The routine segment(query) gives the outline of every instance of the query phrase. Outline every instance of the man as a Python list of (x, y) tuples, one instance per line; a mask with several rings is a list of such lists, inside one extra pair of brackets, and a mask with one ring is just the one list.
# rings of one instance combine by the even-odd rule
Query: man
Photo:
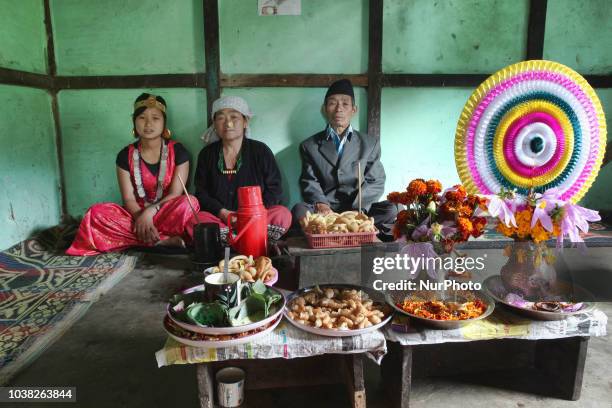
[(304, 141), (300, 146), (300, 152), (302, 163), (302, 170), (300, 181), (302, 196), (305, 202), (297, 204), (293, 209), (293, 218), (296, 222), (305, 216), (307, 211), (326, 214), (332, 211), (339, 212), (359, 209), (358, 193), (358, 170), (360, 162), (362, 175), (362, 194), (361, 209), (375, 220), (375, 224), (381, 233), (379, 237), (384, 240), (392, 239), (391, 231), (397, 215), (397, 206), (387, 201), (377, 202), (384, 191), (385, 171), (380, 161), (381, 151), (379, 139), (353, 129), (350, 123), (351, 119), (357, 112), (352, 84), (349, 80), (343, 79), (332, 83), (325, 96), (322, 112), (327, 119), (328, 123), (325, 129)]

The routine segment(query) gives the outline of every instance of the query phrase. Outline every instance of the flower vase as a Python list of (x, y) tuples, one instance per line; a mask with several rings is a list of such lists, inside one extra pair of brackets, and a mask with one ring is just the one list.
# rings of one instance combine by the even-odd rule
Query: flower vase
[(504, 286), (509, 293), (514, 293), (522, 296), (526, 299), (536, 299), (544, 295), (554, 284), (556, 280), (556, 272), (554, 266), (554, 257), (551, 250), (547, 247), (545, 243), (535, 243), (531, 241), (515, 241), (512, 245), (506, 248), (505, 253), (508, 257), (508, 261), (501, 269), (501, 278)]

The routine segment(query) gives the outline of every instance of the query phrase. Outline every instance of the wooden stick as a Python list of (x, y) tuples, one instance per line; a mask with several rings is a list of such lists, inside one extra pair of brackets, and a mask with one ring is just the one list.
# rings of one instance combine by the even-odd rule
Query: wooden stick
[(194, 208), (190, 199), (190, 196), (187, 190), (184, 182), (182, 178), (178, 172), (177, 171), (177, 175), (179, 179), (184, 192), (186, 195), (188, 203), (193, 213), (196, 224), (200, 223), (198, 216), (198, 215)]
[(359, 160), (358, 165), (358, 196), (359, 208), (358, 213), (362, 214), (362, 199), (361, 186), (362, 182), (361, 169), (361, 165)]

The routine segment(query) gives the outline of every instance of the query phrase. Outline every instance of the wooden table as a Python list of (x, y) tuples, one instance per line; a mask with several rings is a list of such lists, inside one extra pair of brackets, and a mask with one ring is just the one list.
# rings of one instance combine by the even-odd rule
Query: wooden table
[(388, 327), (385, 332), (388, 353), (384, 357), (381, 367), (383, 386), (394, 407), (409, 408), (412, 379), (419, 377), (446, 376), (458, 376), (460, 381), (503, 388), (575, 401), (580, 398), (587, 348), (590, 336), (602, 336), (606, 334), (607, 315), (597, 309), (568, 317), (563, 321), (535, 321), (515, 314), (500, 307), (489, 317), (461, 328), (447, 331), (429, 328), (407, 319), (408, 325), (398, 325), (404, 332), (397, 332)]
[[(512, 339), (490, 340), (465, 343), (447, 343), (439, 344), (403, 346), (395, 342), (388, 342), (388, 352), (382, 363), (382, 381), (393, 407), (409, 408), (410, 404), (412, 377), (450, 375), (461, 375), (470, 382), (495, 386), (575, 401), (580, 398), (588, 341), (588, 337), (578, 336), (574, 337), (546, 340), (526, 340)], [(520, 374), (525, 376), (524, 381), (512, 382), (512, 377)]]
[[(197, 377), (200, 408), (214, 408), (216, 399), (216, 393), (214, 375), (219, 369), (230, 366), (239, 367), (245, 370), (246, 374), (245, 389), (250, 390), (331, 384), (344, 384), (353, 408), (366, 408), (366, 398), (363, 374), (363, 358), (361, 354), (342, 355), (338, 354), (328, 354), (294, 359), (244, 360), (232, 360), (220, 362), (202, 363), (197, 365)], [(247, 398), (243, 407), (251, 406)]]

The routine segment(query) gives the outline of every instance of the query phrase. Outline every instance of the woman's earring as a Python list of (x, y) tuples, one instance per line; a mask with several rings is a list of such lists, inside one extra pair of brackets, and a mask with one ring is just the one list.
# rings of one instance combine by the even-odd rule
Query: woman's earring
[(132, 133), (133, 137), (136, 137), (134, 138), (138, 137), (135, 130), (136, 129), (132, 129)]
[(166, 127), (162, 133), (162, 137), (166, 139), (169, 139), (173, 133), (167, 128)]

